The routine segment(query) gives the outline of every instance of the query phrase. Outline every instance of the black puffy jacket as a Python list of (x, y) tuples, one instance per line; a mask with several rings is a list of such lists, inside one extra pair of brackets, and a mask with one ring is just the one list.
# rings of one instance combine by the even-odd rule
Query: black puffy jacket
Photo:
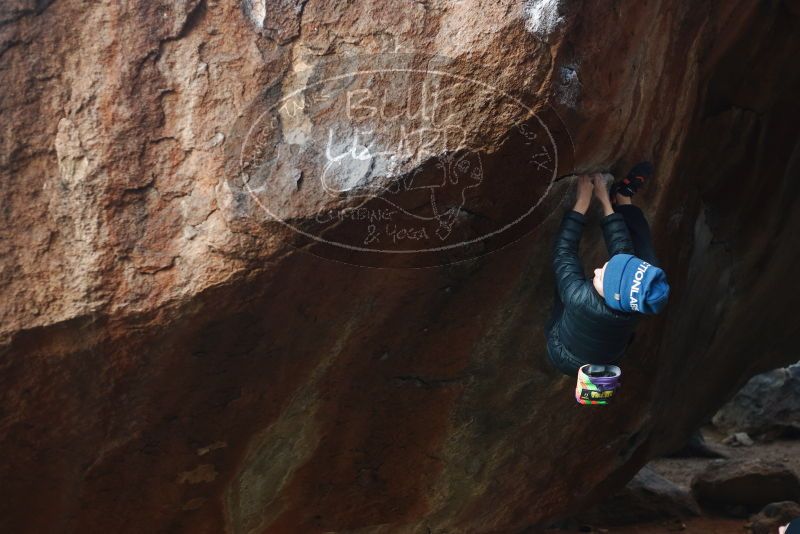
[[(555, 344), (557, 350), (566, 350), (579, 360), (586, 363), (608, 363), (616, 361), (623, 353), (631, 337), (638, 318), (636, 314), (620, 312), (609, 307), (595, 289), (591, 281), (586, 279), (578, 253), (579, 244), (586, 221), (585, 216), (571, 209), (565, 214), (553, 248), (552, 258), (558, 292), (564, 307), (562, 315), (548, 335), (551, 345)], [(609, 257), (622, 253), (634, 254), (633, 242), (623, 217), (619, 212), (603, 217), (601, 225)]]

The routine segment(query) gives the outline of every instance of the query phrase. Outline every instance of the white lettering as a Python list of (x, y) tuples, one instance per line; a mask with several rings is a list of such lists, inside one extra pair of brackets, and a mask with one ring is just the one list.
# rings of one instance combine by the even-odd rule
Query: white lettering
[(631, 293), (638, 292), (641, 284), (641, 281), (639, 280), (634, 280), (634, 282), (632, 285)]
[(642, 262), (638, 267), (634, 275), (634, 281), (631, 287), (629, 298), (629, 302), (630, 308), (634, 311), (638, 311), (638, 301), (634, 294), (640, 291), (641, 282), (643, 278), (645, 272), (650, 265), (650, 264), (646, 262)]

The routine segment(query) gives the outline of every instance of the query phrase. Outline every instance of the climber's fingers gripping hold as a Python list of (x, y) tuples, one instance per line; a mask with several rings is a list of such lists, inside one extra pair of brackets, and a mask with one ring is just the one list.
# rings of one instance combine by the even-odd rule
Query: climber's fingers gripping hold
[(589, 175), (581, 175), (578, 177), (577, 190), (577, 198), (580, 199), (589, 201), (591, 198), (594, 186), (592, 179)]
[(607, 216), (614, 213), (614, 210), (610, 198), (609, 185), (613, 180), (613, 175), (606, 173), (594, 173), (592, 177), (594, 185), (594, 191), (595, 195), (602, 206), (604, 215)]
[(596, 197), (602, 202), (608, 201), (609, 199), (608, 183), (610, 175), (605, 175), (601, 173), (595, 173), (591, 175), (594, 186), (594, 192)]

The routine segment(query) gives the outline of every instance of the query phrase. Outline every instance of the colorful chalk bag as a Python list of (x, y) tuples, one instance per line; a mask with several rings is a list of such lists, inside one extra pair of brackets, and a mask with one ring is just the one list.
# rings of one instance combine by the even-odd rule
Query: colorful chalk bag
[(579, 404), (588, 405), (607, 405), (613, 397), (617, 388), (620, 386), (621, 370), (618, 366), (610, 365), (596, 365), (589, 364), (581, 366), (578, 372), (577, 383), (575, 394), (576, 400)]

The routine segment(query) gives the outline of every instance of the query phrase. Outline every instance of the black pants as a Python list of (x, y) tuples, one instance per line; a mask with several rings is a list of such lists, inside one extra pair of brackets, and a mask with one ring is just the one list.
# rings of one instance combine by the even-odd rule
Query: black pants
[[(659, 266), (659, 262), (655, 254), (649, 225), (641, 209), (634, 205), (618, 205), (614, 207), (615, 212), (621, 213), (628, 228), (636, 256), (657, 267)], [(550, 318), (546, 326), (545, 333), (550, 337), (552, 328), (560, 318), (563, 312), (563, 304), (558, 293), (558, 288), (556, 284), (554, 294), (554, 302)], [(552, 363), (560, 370), (566, 374), (573, 375), (577, 373), (576, 366), (579, 362), (575, 361), (553, 361), (549, 351), (547, 351)]]

